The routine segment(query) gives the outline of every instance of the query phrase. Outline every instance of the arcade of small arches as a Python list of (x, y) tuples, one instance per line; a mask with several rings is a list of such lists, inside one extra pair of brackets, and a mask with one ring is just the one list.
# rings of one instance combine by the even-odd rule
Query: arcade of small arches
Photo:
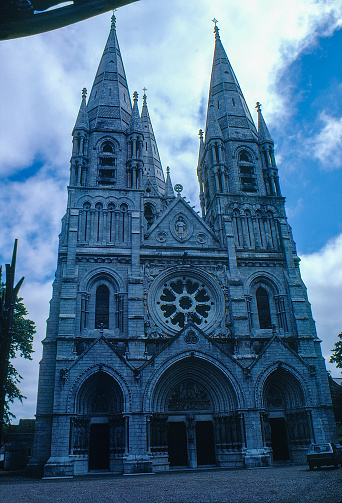
[(235, 243), (237, 250), (241, 249), (266, 250), (279, 250), (281, 242), (279, 224), (275, 211), (270, 208), (259, 207), (256, 209), (249, 207), (239, 208), (235, 207), (233, 208), (227, 208), (227, 213), (231, 215), (233, 222), (235, 239)]
[(103, 202), (96, 202), (92, 204), (89, 202), (85, 202), (82, 208), (79, 212), (78, 243), (89, 243), (101, 245), (108, 243), (114, 245), (130, 244), (131, 236), (131, 215), (127, 203), (122, 203), (116, 204), (110, 201), (105, 208)]
[[(213, 364), (196, 357), (187, 357), (171, 365), (159, 377), (152, 390), (146, 388), (143, 402), (146, 406), (140, 420), (146, 433), (145, 445), (146, 453), (157, 467), (164, 459), (164, 467), (211, 465), (228, 466), (230, 458), (243, 460), (243, 452), (252, 447), (250, 437), (246, 434), (249, 412), (243, 393), (225, 372)], [(128, 400), (123, 396), (129, 392), (104, 368), (94, 373), (80, 385), (74, 399), (74, 409), (71, 413), (70, 426), (70, 457), (88, 462), (88, 470), (105, 469), (111, 471), (121, 471), (124, 457), (128, 456), (133, 442), (137, 440), (130, 434), (131, 422), (131, 413)], [(258, 425), (263, 447), (273, 452), (273, 460), (290, 460), (298, 449), (303, 449), (314, 439), (310, 412), (302, 386), (296, 377), (280, 365), (272, 370), (262, 385), (260, 395), (256, 397), (259, 414)]]

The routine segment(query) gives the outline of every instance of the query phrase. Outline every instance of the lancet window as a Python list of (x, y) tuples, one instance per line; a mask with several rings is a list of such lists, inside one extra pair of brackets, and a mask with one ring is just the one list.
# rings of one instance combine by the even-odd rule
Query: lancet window
[(270, 329), (274, 327), (284, 332), (288, 332), (289, 328), (288, 329), (287, 307), (286, 309), (287, 298), (285, 294), (279, 294), (275, 285), (271, 283), (268, 279), (261, 278), (258, 280), (254, 281), (247, 295), (245, 295), (249, 322), (251, 330), (258, 329)]
[(272, 325), (270, 309), (269, 296), (267, 292), (264, 288), (260, 287), (256, 289), (256, 300), (258, 316), (259, 324), (259, 328), (264, 329), (272, 328)]
[(125, 308), (125, 297), (123, 293), (119, 292), (117, 285), (112, 278), (106, 275), (101, 276), (92, 283), (87, 292), (82, 292), (80, 295), (80, 334), (85, 333), (89, 330), (98, 329), (104, 329), (113, 331), (115, 335), (122, 334), (124, 330)]
[(100, 328), (109, 329), (109, 290), (106, 285), (102, 284), (96, 290), (95, 313), (95, 328)]

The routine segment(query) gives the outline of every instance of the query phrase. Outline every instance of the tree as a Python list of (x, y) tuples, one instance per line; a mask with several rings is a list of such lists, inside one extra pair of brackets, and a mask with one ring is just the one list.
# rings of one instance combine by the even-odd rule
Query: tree
[(329, 362), (331, 363), (335, 363), (337, 368), (342, 368), (342, 331), (338, 336), (339, 340), (335, 343), (334, 348), (332, 351), (333, 354), (330, 358)]
[(4, 414), (4, 423), (8, 424), (11, 418), (16, 418), (10, 411), (10, 405), (15, 399), (19, 399), (22, 402), (26, 398), (21, 392), (17, 385), (21, 382), (22, 377), (18, 372), (11, 361), (18, 355), (26, 359), (32, 360), (31, 354), (33, 353), (33, 336), (36, 331), (35, 328), (35, 323), (31, 320), (24, 317), (28, 314), (23, 302), (23, 298), (18, 298), (14, 306), (13, 333), (10, 348), (7, 376), (5, 387), (6, 387)]
[(0, 446), (2, 441), (4, 420), (9, 420), (10, 415), (9, 408), (9, 403), (13, 402), (16, 397), (22, 401), (24, 397), (17, 386), (22, 378), (13, 365), (9, 358), (15, 358), (18, 353), (25, 358), (29, 358), (33, 350), (32, 345), (33, 334), (36, 330), (33, 322), (24, 318), (27, 313), (21, 299), (18, 299), (18, 292), (25, 278), (21, 278), (17, 284), (14, 284), (17, 249), (17, 238), (14, 245), (11, 264), (6, 264), (6, 281), (4, 285), (2, 282), (2, 269), (0, 265)]

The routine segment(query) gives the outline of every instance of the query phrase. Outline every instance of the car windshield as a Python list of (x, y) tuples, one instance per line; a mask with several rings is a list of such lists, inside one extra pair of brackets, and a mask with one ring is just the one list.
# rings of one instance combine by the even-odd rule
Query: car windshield
[(315, 444), (317, 445), (312, 445), (310, 448), (310, 452), (319, 453), (327, 452), (331, 452), (332, 450), (332, 448), (330, 444)]

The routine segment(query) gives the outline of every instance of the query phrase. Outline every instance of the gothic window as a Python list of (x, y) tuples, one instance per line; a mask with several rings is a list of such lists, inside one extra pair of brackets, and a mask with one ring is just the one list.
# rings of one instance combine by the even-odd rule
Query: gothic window
[(260, 329), (265, 329), (272, 328), (272, 327), (269, 298), (268, 292), (262, 287), (258, 287), (256, 291), (256, 300), (258, 316)]
[(254, 170), (254, 166), (252, 162), (249, 153), (244, 150), (239, 153), (238, 163), (240, 179), (241, 187), (242, 192), (257, 192), (257, 187), (256, 178)]
[(199, 326), (206, 324), (209, 317), (212, 313), (214, 304), (210, 291), (206, 285), (186, 277), (174, 279), (164, 284), (157, 303), (165, 323), (182, 328), (190, 321)]
[(95, 314), (95, 328), (99, 329), (100, 328), (109, 329), (109, 290), (106, 285), (102, 284), (102, 285), (98, 286), (96, 290)]
[(147, 228), (151, 227), (155, 219), (155, 210), (152, 204), (150, 203), (146, 203), (144, 206), (144, 216), (147, 223)]
[(114, 145), (111, 142), (107, 141), (102, 145), (99, 158), (98, 175), (98, 183), (101, 185), (114, 185), (116, 181), (116, 158)]

